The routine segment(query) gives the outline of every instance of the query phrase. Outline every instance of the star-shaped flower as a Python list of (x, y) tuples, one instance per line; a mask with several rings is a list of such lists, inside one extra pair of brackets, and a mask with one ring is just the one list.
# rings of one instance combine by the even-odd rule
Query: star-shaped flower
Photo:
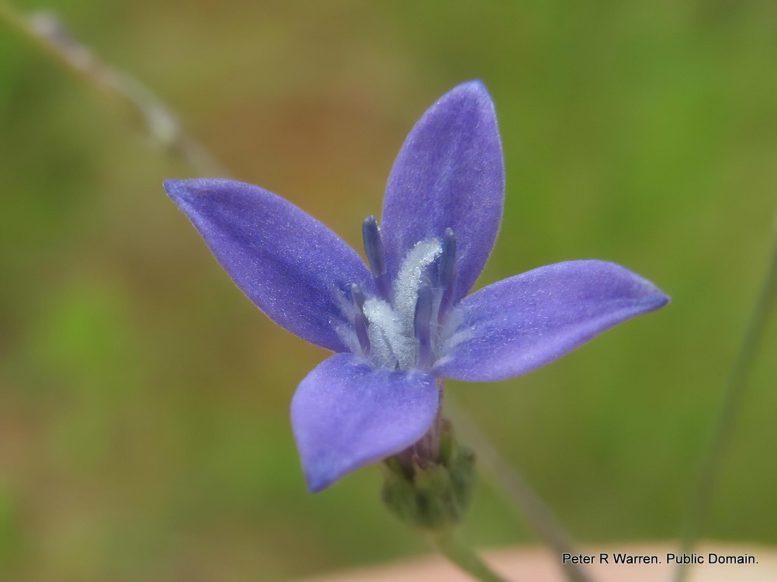
[(335, 233), (288, 201), (257, 186), (224, 179), (170, 180), (164, 189), (196, 227), (219, 262), (243, 292), (270, 318), (299, 337), (336, 353), (317, 366), (301, 382), (290, 406), (293, 428), (309, 489), (317, 492), (353, 470), (404, 451), (424, 437), (438, 417), (443, 378), (470, 381), (496, 381), (524, 374), (556, 359), (614, 325), (667, 304), (668, 298), (656, 286), (621, 266), (597, 260), (579, 260), (549, 265), (491, 284), (468, 296), (492, 249), (501, 220), (504, 195), (503, 156), (493, 103), (483, 84), (469, 81), (448, 92), (426, 112), (407, 137), (389, 177), (380, 226), (372, 216), (364, 221), (363, 234), (367, 263)]

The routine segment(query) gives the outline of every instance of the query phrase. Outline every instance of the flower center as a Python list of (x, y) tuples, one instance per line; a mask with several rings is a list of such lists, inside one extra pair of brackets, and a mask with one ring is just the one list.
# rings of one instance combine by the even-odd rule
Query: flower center
[(393, 282), (388, 280), (382, 241), (378, 224), (374, 217), (368, 217), (363, 223), (363, 236), (366, 254), (378, 291), (378, 296), (366, 297), (357, 284), (350, 286), (351, 300), (347, 310), (353, 326), (341, 334), (354, 351), (371, 359), (375, 365), (392, 369), (431, 368), (443, 343), (442, 328), (452, 306), (455, 271), (456, 238), (452, 230), (447, 228), (442, 239), (432, 238), (420, 241), (413, 246), (403, 259)]

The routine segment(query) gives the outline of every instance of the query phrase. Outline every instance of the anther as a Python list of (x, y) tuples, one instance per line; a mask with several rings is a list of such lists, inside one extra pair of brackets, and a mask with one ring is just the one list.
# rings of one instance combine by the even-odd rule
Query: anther
[(431, 332), (431, 322), (433, 307), (433, 299), (432, 288), (427, 285), (422, 285), (418, 292), (418, 296), (415, 308), (414, 321), (414, 333), (418, 343), (418, 366), (421, 368), (426, 368), (430, 366), (432, 357)]
[(375, 216), (369, 216), (364, 220), (362, 228), (363, 242), (371, 272), (382, 295), (387, 298), (388, 296), (388, 284), (386, 278), (386, 271), (384, 249), (379, 227)]
[(443, 236), (442, 247), (442, 252), (439, 260), (438, 269), (439, 285), (442, 290), (442, 295), (438, 312), (438, 320), (442, 321), (449, 310), (453, 300), (455, 281), (456, 240), (454, 231), (450, 228), (446, 228)]
[(350, 289), (352, 302), (355, 309), (354, 321), (354, 325), (358, 341), (361, 348), (365, 355), (369, 353), (370, 349), (370, 344), (368, 332), (368, 322), (364, 312), (364, 307), (365, 297), (358, 284), (353, 283)]
[(385, 272), (384, 251), (380, 232), (378, 224), (374, 216), (368, 216), (363, 223), (362, 230), (364, 247), (372, 273), (376, 277)]

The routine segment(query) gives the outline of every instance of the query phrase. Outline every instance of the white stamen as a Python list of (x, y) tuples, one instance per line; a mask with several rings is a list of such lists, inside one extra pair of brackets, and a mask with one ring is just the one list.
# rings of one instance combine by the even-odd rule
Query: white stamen
[(414, 332), (414, 324), (415, 308), (418, 297), (418, 292), (428, 267), (435, 261), (442, 251), (441, 243), (435, 239), (418, 242), (409, 252), (402, 262), (393, 285), (393, 307), (381, 299), (371, 298), (365, 302), (365, 314), (370, 324), (369, 329), (371, 345), (376, 346), (376, 358), (380, 364), (390, 367), (392, 362), (401, 369), (411, 368), (416, 362), (417, 343)]
[[(367, 329), (370, 347), (369, 357), (379, 366), (387, 368), (409, 369), (417, 364), (418, 341), (415, 337), (414, 326), (415, 311), (420, 287), (428, 279), (426, 271), (442, 253), (442, 243), (436, 239), (430, 239), (416, 244), (408, 253), (402, 262), (393, 285), (393, 305), (379, 297), (370, 297), (364, 302), (363, 311), (369, 325)], [(353, 330), (346, 334), (338, 330), (340, 335), (349, 347), (358, 345)], [(433, 347), (437, 341), (432, 341)]]

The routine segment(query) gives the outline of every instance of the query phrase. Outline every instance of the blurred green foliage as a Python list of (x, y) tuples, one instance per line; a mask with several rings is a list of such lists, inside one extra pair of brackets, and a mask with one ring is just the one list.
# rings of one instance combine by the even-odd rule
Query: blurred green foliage
[[(508, 173), (507, 207), (501, 236), (481, 284), (552, 261), (593, 257), (618, 261), (651, 278), (674, 297), (670, 308), (613, 331), (545, 370), (501, 384), (448, 386), (583, 542), (662, 538), (678, 535), (694, 472), (766, 262), (777, 208), (777, 3), (728, 0), (412, 2), (194, 0), (186, 3), (117, 0), (37, 1), (19, 2), (20, 9), (55, 9), (97, 54), (152, 86), (237, 177), (278, 191), (328, 224), (357, 246), (361, 218), (378, 210), (388, 167), (412, 123), (433, 100), (463, 79), (482, 78), (493, 93), (501, 123)], [(425, 545), (379, 505), (379, 471), (363, 470), (316, 497), (306, 492), (288, 424), (288, 402), (296, 384), (324, 354), (273, 326), (237, 291), (160, 188), (162, 178), (191, 176), (195, 171), (150, 145), (113, 106), (0, 26), (0, 577), (4, 580), (248, 580), (292, 577), (423, 552)], [(777, 328), (772, 321), (725, 464), (708, 536), (777, 544), (777, 468), (771, 451), (777, 450)], [(521, 543), (533, 539), (484, 480), (477, 492), (464, 535), (478, 545)]]

